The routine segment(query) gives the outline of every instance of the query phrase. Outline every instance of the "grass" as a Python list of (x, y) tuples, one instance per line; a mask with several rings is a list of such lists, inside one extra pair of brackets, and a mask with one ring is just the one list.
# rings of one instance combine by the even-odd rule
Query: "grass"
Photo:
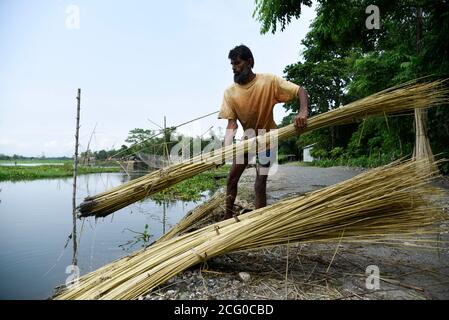
[(208, 171), (197, 175), (191, 178), (155, 194), (151, 196), (152, 199), (157, 200), (171, 200), (178, 199), (176, 200), (195, 201), (200, 200), (203, 192), (210, 190), (215, 190), (224, 185), (226, 180), (227, 175), (230, 169), (230, 165), (225, 165), (217, 169)]
[[(3, 159), (1, 160), (0, 161), (0, 166), (3, 164), (12, 164), (17, 163), (15, 164), (19, 166), (23, 164), (29, 165), (30, 164), (36, 164), (36, 165), (40, 164), (59, 165), (63, 165), (67, 164), (72, 165), (74, 160), (70, 159), (24, 159), (12, 160), (14, 159), (8, 160)], [(100, 167), (115, 167), (115, 166), (119, 167), (119, 166), (116, 161), (100, 160), (95, 160), (95, 166)], [(83, 165), (83, 161), (79, 161), (79, 165)]]
[(73, 160), (69, 160), (51, 159), (20, 159), (16, 160), (12, 159), (8, 160), (2, 159), (1, 161), (0, 159), (0, 164), (7, 163), (12, 163), (16, 162), (18, 166), (19, 165), (22, 164), (47, 163), (56, 164), (73, 163)]
[[(0, 181), (14, 181), (31, 180), (47, 178), (56, 178), (69, 177), (73, 176), (73, 166), (70, 162), (66, 162), (62, 165), (48, 165), (26, 166), (22, 166), (18, 165), (14, 166), (0, 166)], [(82, 166), (78, 168), (78, 174), (83, 174), (107, 172), (120, 172), (120, 167), (82, 167)]]
[[(173, 200), (197, 201), (201, 199), (203, 192), (210, 190), (215, 190), (225, 184), (227, 174), (231, 166), (226, 165), (216, 169), (202, 173), (154, 195), (150, 198), (157, 201)], [(0, 181), (21, 181), (41, 179), (71, 177), (73, 176), (73, 165), (71, 161), (50, 160), (47, 162), (43, 160), (24, 160), (19, 162), (16, 166), (0, 166)], [(107, 172), (121, 172), (120, 167), (90, 167), (78, 166), (78, 174), (102, 173)], [(47, 165), (25, 166), (19, 164), (29, 164), (31, 163), (55, 163), (54, 165)], [(10, 163), (13, 161), (5, 160), (0, 160), (0, 163)], [(56, 163), (64, 163), (62, 165), (56, 165)]]
[(392, 159), (386, 156), (381, 158), (371, 158), (363, 156), (358, 158), (351, 158), (325, 159), (315, 160), (311, 162), (291, 162), (287, 164), (291, 165), (305, 167), (326, 167), (343, 166), (360, 168), (375, 168), (387, 164), (396, 159)]

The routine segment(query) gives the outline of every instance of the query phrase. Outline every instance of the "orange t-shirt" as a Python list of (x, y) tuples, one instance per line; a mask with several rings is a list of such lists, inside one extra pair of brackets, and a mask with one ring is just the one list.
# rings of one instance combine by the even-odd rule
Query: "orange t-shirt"
[(264, 129), (268, 131), (277, 127), (273, 118), (273, 108), (276, 103), (286, 102), (291, 100), (298, 96), (299, 86), (278, 76), (267, 74), (256, 74), (256, 77), (249, 83), (244, 85), (240, 85), (236, 83), (227, 88), (224, 94), (223, 102), (218, 117), (220, 119), (228, 119), (239, 120), (244, 130), (249, 129), (253, 129), (257, 131), (259, 129)]

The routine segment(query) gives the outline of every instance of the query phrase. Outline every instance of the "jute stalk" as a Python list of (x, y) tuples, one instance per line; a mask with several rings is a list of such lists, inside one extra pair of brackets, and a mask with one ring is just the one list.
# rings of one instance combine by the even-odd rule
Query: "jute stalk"
[(222, 204), (224, 204), (225, 199), (226, 195), (222, 190), (216, 193), (209, 199), (206, 202), (195, 208), (191, 211), (185, 216), (171, 229), (157, 240), (156, 243), (167, 240), (182, 232), (188, 231), (194, 224), (202, 219)]
[[(433, 201), (440, 195), (442, 191), (428, 184), (434, 172), (415, 170), (416, 163), (412, 160), (401, 163), (396, 163), (365, 172), (351, 179), (309, 194), (280, 202), (239, 216), (238, 221), (233, 218), (203, 228), (181, 236), (162, 241), (129, 257), (121, 259), (82, 277), (78, 287), (60, 292), (55, 299), (134, 299), (150, 291), (184, 270), (215, 256), (232, 252), (296, 242), (320, 242), (327, 241), (404, 244), (405, 239), (411, 243), (415, 242), (417, 247), (438, 242), (424, 237), (437, 234), (442, 231), (442, 224), (447, 222), (447, 216)], [(421, 166), (426, 166), (429, 162), (424, 162)]]
[[(238, 156), (250, 150), (255, 150), (256, 146), (262, 146), (268, 143), (274, 144), (298, 134), (297, 129), (291, 124), (282, 128), (271, 131), (264, 135), (256, 137), (240, 143), (219, 149), (206, 154), (202, 154), (182, 162), (154, 172), (92, 197), (87, 197), (79, 207), (80, 215), (85, 216), (89, 215), (104, 216), (159, 191), (206, 171), (223, 164), (226, 159), (233, 159), (234, 155)], [(352, 122), (375, 115), (384, 115), (397, 113), (415, 109), (422, 109), (449, 103), (449, 90), (444, 85), (444, 80), (427, 83), (419, 83), (412, 82), (385, 90), (336, 109), (310, 118), (305, 132), (336, 125)]]

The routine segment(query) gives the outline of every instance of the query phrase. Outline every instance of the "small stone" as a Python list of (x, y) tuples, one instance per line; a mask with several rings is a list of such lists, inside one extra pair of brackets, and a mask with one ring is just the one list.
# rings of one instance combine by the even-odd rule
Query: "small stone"
[(237, 275), (239, 275), (240, 279), (244, 281), (245, 282), (249, 282), (251, 278), (250, 274), (246, 272), (241, 272)]
[(177, 291), (178, 290), (168, 290), (166, 293), (167, 296), (172, 296), (176, 295)]
[(189, 297), (188, 293), (184, 292), (182, 292), (179, 297), (180, 300), (187, 300)]

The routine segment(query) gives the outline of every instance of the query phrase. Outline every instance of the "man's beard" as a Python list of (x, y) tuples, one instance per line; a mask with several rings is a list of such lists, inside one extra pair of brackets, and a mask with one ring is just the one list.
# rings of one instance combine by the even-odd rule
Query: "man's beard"
[(244, 66), (242, 70), (238, 75), (236, 73), (234, 76), (234, 82), (239, 84), (242, 85), (247, 84), (251, 75), (251, 68), (247, 65), (245, 66)]

